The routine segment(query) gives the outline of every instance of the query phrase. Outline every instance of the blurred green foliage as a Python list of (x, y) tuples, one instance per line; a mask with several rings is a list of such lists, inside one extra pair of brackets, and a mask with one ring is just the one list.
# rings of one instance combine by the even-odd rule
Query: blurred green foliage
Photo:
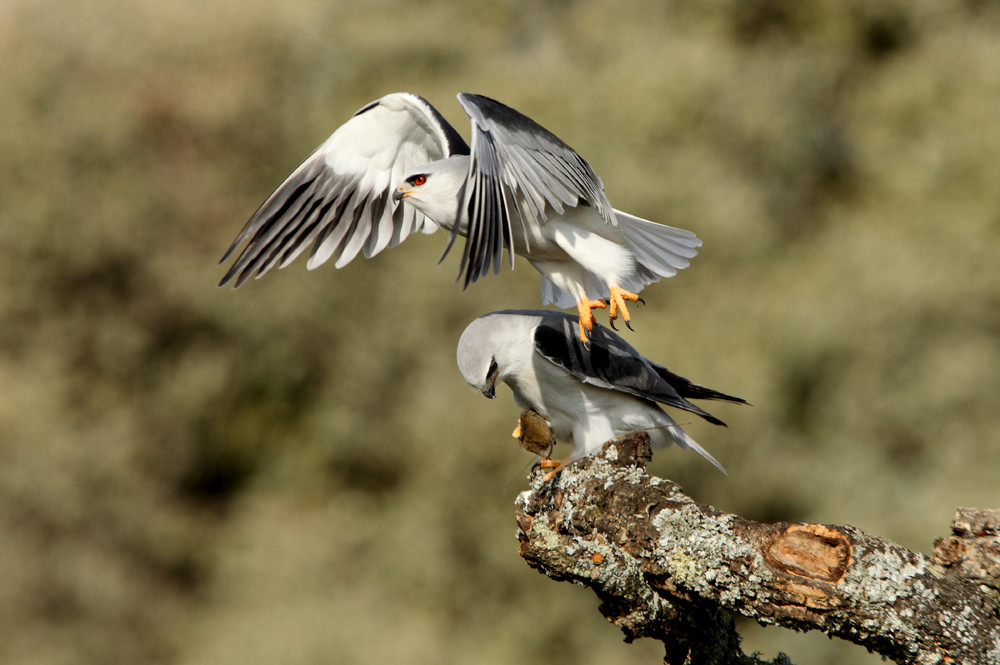
[[(467, 135), (456, 92), (487, 93), (527, 113), (579, 150), (596, 168), (617, 208), (697, 232), (706, 243), (690, 269), (647, 290), (630, 341), (650, 357), (712, 387), (746, 397), (755, 407), (715, 406), (729, 430), (691, 422), (690, 432), (730, 469), (724, 478), (696, 457), (672, 450), (658, 454), (651, 471), (679, 481), (697, 499), (756, 519), (850, 523), (927, 552), (957, 505), (996, 506), (1000, 459), (1000, 6), (996, 2), (724, 0), (710, 2), (574, 1), (468, 3), (456, 0), (287, 3), (8, 0), (0, 6), (0, 272), (0, 624), (0, 659), (7, 663), (593, 663), (658, 662), (656, 644), (623, 645), (587, 590), (551, 583), (526, 567), (516, 553), (512, 504), (531, 459), (507, 436), (519, 412), (505, 392), (491, 403), (465, 387), (454, 365), (454, 346), (467, 321), (491, 309), (537, 306), (538, 276), (526, 265), (461, 291), (454, 285), (455, 257), (435, 266), (444, 237), (419, 237), (370, 261), (308, 273), (301, 262), (236, 291), (215, 288), (218, 257), (264, 197), (351, 112), (388, 91), (423, 94)], [(798, 663), (876, 662), (854, 646), (747, 625), (745, 649), (788, 652)]]

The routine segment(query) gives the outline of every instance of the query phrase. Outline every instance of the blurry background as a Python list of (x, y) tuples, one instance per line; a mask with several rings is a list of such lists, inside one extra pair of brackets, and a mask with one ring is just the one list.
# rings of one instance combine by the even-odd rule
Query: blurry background
[[(453, 95), (464, 90), (497, 97), (554, 131), (591, 161), (617, 208), (696, 232), (706, 243), (690, 269), (646, 289), (630, 341), (646, 355), (705, 385), (745, 397), (755, 406), (714, 405), (728, 430), (693, 421), (688, 431), (730, 469), (725, 478), (696, 456), (672, 449), (656, 456), (650, 471), (679, 481), (694, 498), (754, 519), (849, 523), (926, 553), (947, 528), (956, 505), (1000, 505), (1000, 6), (997, 2), (733, 0), (690, 2), (505, 1), (321, 2), (1, 0), (0, 15), (0, 660), (6, 663), (655, 663), (663, 656), (656, 642), (622, 645), (620, 632), (601, 618), (591, 591), (546, 580), (518, 558), (512, 504), (532, 459), (508, 436), (519, 413), (505, 388), (492, 403), (465, 386), (454, 364), (454, 345), (467, 322), (490, 309), (538, 306), (538, 276), (526, 263), (463, 291), (454, 285), (457, 256), (435, 266), (446, 236), (418, 236), (370, 261), (306, 272), (303, 260), (235, 291), (214, 287), (225, 270), (215, 263), (255, 208), (285, 176), (357, 108), (389, 91), (423, 94), (467, 137), (469, 127)], [(798, 663), (879, 662), (857, 646), (746, 624), (746, 651), (787, 652)]]

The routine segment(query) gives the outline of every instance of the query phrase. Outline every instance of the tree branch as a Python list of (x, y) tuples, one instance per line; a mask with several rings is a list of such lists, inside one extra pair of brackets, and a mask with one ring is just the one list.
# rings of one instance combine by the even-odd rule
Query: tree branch
[[(665, 643), (665, 663), (701, 665), (762, 662), (741, 652), (732, 614), (798, 630), (816, 630), (854, 642), (899, 663), (921, 665), (940, 663), (1000, 663), (1000, 537), (1000, 511), (959, 511), (953, 536), (937, 542), (938, 561), (850, 526), (753, 522), (694, 502), (674, 482), (647, 475), (644, 468), (651, 457), (648, 435), (640, 434), (607, 443), (601, 453), (576, 462), (547, 484), (537, 470), (531, 475), (531, 488), (517, 498), (520, 552), (528, 564), (555, 580), (570, 581), (592, 588), (601, 601), (600, 612), (623, 630), (627, 641), (649, 636)], [(774, 663), (788, 663), (781, 653)]]

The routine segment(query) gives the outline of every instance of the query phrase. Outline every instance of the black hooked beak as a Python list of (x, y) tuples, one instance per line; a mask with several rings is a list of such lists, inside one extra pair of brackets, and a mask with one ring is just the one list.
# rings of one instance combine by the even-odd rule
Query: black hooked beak
[(483, 388), (482, 393), (484, 396), (490, 399), (496, 399), (495, 390), (498, 373), (498, 366), (494, 359), (491, 363), (486, 379), (487, 379), (487, 385)]
[(394, 203), (398, 203), (404, 197), (404, 193), (397, 187), (392, 194), (392, 199)]

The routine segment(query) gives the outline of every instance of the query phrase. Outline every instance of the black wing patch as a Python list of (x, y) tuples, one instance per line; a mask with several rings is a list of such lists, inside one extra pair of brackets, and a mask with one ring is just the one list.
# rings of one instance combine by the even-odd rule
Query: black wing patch
[(432, 117), (437, 128), (443, 133), (446, 149), (446, 156), (459, 155), (466, 155), (470, 154), (470, 147), (457, 131), (444, 117), (439, 111), (424, 98), (418, 95), (412, 95), (424, 105), (429, 113)]
[(536, 351), (551, 362), (567, 370), (584, 383), (628, 393), (637, 397), (661, 403), (693, 413), (716, 425), (726, 424), (689, 401), (684, 397), (722, 399), (739, 402), (743, 400), (703, 387), (648, 361), (619, 336), (596, 323), (586, 346), (578, 337), (575, 317), (554, 313), (536, 327), (533, 340)]

